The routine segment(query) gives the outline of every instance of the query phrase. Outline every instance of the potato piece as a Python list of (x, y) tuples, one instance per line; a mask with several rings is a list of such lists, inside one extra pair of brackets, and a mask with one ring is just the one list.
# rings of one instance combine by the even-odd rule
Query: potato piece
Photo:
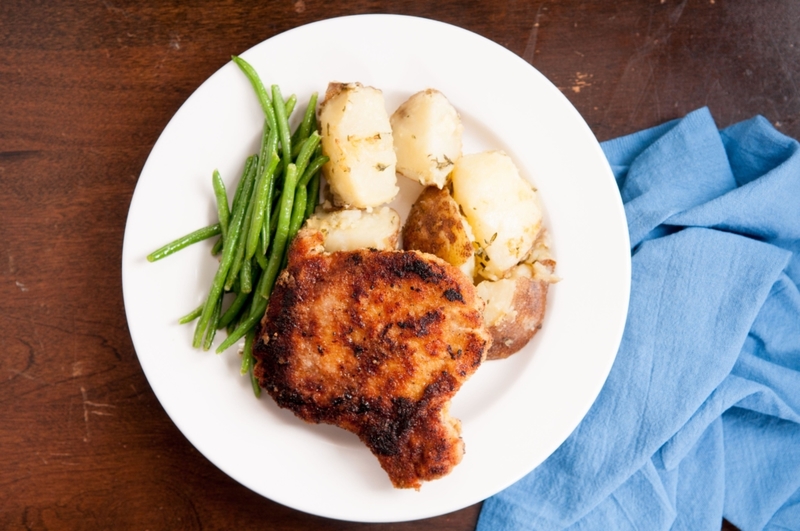
[(452, 174), (453, 197), (460, 206), (474, 233), (477, 245), (477, 274), (485, 278), (495, 280), (502, 278), (528, 254), (541, 228), (542, 213), (536, 192), (530, 184), (522, 178), (510, 157), (501, 151), (488, 151), (463, 156), (456, 162)]
[(397, 195), (396, 160), (390, 123), (382, 92), (372, 87), (366, 87), (358, 83), (330, 83), (319, 111), (319, 121), (322, 150), (331, 160), (323, 166), (323, 174), (330, 186), (336, 204), (340, 206), (362, 208), (377, 206), (390, 201)]
[(542, 228), (529, 254), (524, 258), (523, 263), (529, 264), (533, 269), (533, 278), (536, 280), (542, 280), (552, 284), (562, 280), (554, 273), (556, 264), (550, 250), (550, 238), (549, 233), (546, 228)]
[(307, 220), (305, 226), (318, 230), (324, 234), (324, 248), (326, 252), (345, 251), (367, 248), (382, 250), (396, 249), (400, 232), (400, 215), (390, 207), (382, 207), (371, 211), (355, 209), (336, 210), (327, 212), (321, 209), (317, 210), (314, 215)]
[(455, 161), (461, 156), (463, 127), (459, 114), (442, 93), (434, 89), (427, 89), (413, 95), (394, 112), (390, 119), (394, 138), (394, 147), (397, 157), (397, 171), (404, 176), (425, 185), (434, 185), (440, 188), (444, 186)]
[(477, 284), (478, 295), (486, 302), (484, 313), (484, 321), (492, 337), (492, 344), (487, 354), (487, 359), (503, 359), (519, 351), (536, 333), (541, 327), (544, 318), (549, 282), (535, 278), (533, 268), (530, 264), (520, 264), (512, 269), (507, 277), (496, 281), (484, 280)]
[(411, 208), (403, 230), (403, 247), (407, 250), (417, 250), (433, 254), (462, 270), (469, 278), (473, 278), (475, 270), (475, 262), (472, 233), (469, 225), (460, 213), (458, 205), (451, 196), (448, 188), (440, 189), (435, 186), (429, 186), (424, 189)]

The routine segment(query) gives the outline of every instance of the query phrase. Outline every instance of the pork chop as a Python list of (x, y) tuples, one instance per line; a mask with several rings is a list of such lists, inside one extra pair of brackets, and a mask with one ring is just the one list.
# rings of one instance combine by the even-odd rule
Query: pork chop
[(442, 477), (461, 461), (464, 451), (459, 422), (448, 414), (450, 399), (482, 362), (492, 339), (483, 325), (483, 304), (467, 275), (437, 257), (415, 251), (380, 251), (367, 249), (324, 253), (322, 233), (306, 229), (299, 232), (290, 249), (287, 267), (277, 281), (254, 344), (255, 374), (260, 384), (281, 407), (289, 409), (306, 422), (334, 424), (355, 433), (374, 454), (396, 488), (420, 488), (422, 482)]

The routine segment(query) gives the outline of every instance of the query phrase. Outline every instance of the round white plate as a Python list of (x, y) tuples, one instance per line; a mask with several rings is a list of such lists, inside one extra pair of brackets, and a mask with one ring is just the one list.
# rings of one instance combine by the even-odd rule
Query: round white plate
[[(218, 167), (232, 194), (247, 155), (257, 152), (263, 116), (250, 84), (233, 63), (226, 64), (197, 89), (168, 124), (144, 166), (131, 203), (124, 240), (122, 273), (125, 305), (132, 339), (146, 377), (167, 413), (196, 448), (228, 475), (261, 495), (301, 511), (338, 519), (369, 522), (403, 521), (439, 515), (474, 504), (502, 490), (535, 468), (567, 438), (589, 409), (603, 385), (615, 357), (626, 318), (630, 280), (629, 244), (623, 208), (612, 174), (593, 134), (565, 97), (533, 67), (503, 47), (469, 31), (427, 19), (387, 15), (362, 15), (320, 21), (280, 34), (241, 54), (259, 73), (266, 85), (279, 84), (284, 95), (297, 94), (300, 113), (313, 90), (323, 95), (329, 81), (357, 81), (383, 89), (389, 114), (412, 93), (430, 87), (440, 89), (460, 112), (465, 126), (464, 153), (488, 149), (505, 149), (540, 192), (562, 282), (551, 288), (544, 328), (523, 351), (506, 360), (485, 363), (454, 399), (451, 412), (462, 421), (467, 455), (448, 477), (425, 484), (420, 491), (395, 490), (371, 453), (351, 434), (332, 426), (308, 425), (276, 406), (266, 393), (255, 399), (248, 379), (239, 375), (239, 357), (234, 347), (221, 355), (191, 349), (192, 325), (178, 325), (177, 319), (204, 301), (218, 262), (209, 255), (210, 241), (195, 245), (161, 261), (148, 264), (145, 255), (168, 241), (216, 220), (211, 174)], [(401, 178), (402, 192), (395, 204), (404, 216), (419, 189)]]

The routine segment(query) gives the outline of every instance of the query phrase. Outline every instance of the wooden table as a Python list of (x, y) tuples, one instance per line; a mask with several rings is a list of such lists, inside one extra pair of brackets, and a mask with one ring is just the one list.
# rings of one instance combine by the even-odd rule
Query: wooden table
[(128, 207), (142, 166), (164, 126), (187, 97), (230, 58), (263, 40), (304, 23), (346, 14), (388, 12), (433, 18), (467, 28), (512, 50), (548, 76), (578, 109), (601, 141), (675, 118), (704, 105), (709, 107), (721, 127), (761, 113), (786, 134), (800, 138), (800, 34), (796, 30), (800, 4), (791, 0), (756, 3), (730, 0), (579, 1), (497, 0), (486, 2), (374, 1), (194, 2), (63, 0), (40, 2), (5, 0), (0, 5), (0, 382), (0, 529), (376, 529), (466, 530), (474, 528), (481, 505), (424, 521), (386, 525), (355, 525), (303, 514), (264, 499), (228, 478), (190, 445), (159, 405), (138, 363), (126, 325), (120, 274), (122, 241)]

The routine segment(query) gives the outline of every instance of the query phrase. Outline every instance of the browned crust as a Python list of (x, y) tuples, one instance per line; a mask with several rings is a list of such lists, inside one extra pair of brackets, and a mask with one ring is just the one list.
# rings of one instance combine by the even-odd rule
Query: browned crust
[(422, 192), (411, 208), (403, 229), (403, 245), (405, 249), (414, 249), (424, 252), (433, 254), (457, 266), (462, 264), (473, 257), (472, 243), (462, 224), (460, 211), (458, 206), (447, 188), (440, 189), (435, 186), (428, 186)]
[(447, 416), (447, 404), (463, 382), (480, 366), (491, 338), (483, 326), (482, 305), (470, 280), (455, 268), (432, 256), (416, 252), (363, 250), (322, 254), (322, 234), (303, 230), (290, 249), (288, 266), (275, 285), (266, 314), (259, 327), (254, 348), (255, 374), (260, 384), (280, 406), (289, 409), (307, 422), (335, 424), (357, 434), (377, 457), (396, 488), (420, 488), (421, 482), (441, 477), (461, 460), (463, 449), (458, 423)]

